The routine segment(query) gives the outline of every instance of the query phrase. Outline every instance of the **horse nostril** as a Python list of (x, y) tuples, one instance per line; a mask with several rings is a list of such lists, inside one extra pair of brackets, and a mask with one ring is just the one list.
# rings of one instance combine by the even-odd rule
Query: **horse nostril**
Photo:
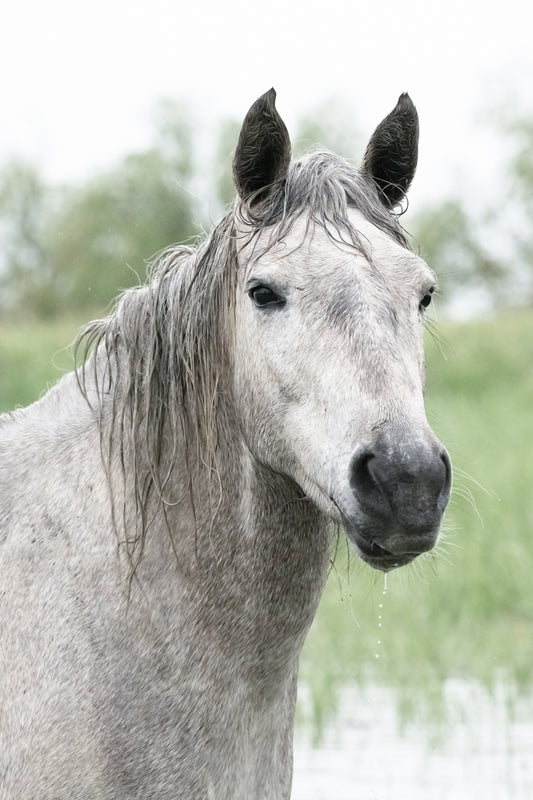
[(357, 494), (361, 491), (367, 490), (372, 487), (374, 482), (369, 467), (371, 460), (375, 458), (374, 454), (369, 450), (364, 450), (353, 457), (350, 473), (350, 484), (353, 491)]
[(450, 459), (446, 450), (443, 450), (440, 456), (445, 466), (446, 474), (447, 481), (451, 480), (451, 463)]
[(391, 511), (385, 487), (381, 485), (384, 477), (379, 475), (379, 457), (371, 450), (366, 448), (354, 455), (350, 469), (350, 485), (354, 494), (362, 505), (372, 507), (375, 512)]
[(354, 453), (350, 466), (349, 479), (351, 489), (361, 508), (365, 513), (396, 522), (404, 518), (412, 519), (413, 525), (434, 525), (435, 515), (441, 515), (448, 501), (451, 482), (451, 466), (449, 456), (443, 448), (427, 448), (397, 449), (386, 448), (378, 443), (373, 448), (365, 447)]
[(450, 459), (446, 450), (442, 450), (440, 457), (444, 465), (445, 471), (444, 480), (440, 496), (444, 501), (444, 506), (447, 502), (449, 497), (451, 487), (452, 473), (451, 463)]
[(357, 490), (357, 486), (368, 479), (368, 462), (373, 458), (373, 454), (369, 451), (365, 450), (353, 458), (350, 473), (350, 484), (354, 490)]

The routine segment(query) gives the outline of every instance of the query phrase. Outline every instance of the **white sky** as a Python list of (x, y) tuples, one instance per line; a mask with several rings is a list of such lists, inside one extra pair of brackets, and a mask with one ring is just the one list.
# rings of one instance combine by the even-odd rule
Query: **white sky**
[(36, 159), (51, 179), (78, 177), (106, 164), (123, 153), (149, 142), (151, 108), (161, 95), (189, 99), (207, 129), (223, 116), (242, 117), (255, 98), (274, 84), (278, 94), (278, 107), (290, 130), (303, 113), (328, 96), (336, 95), (353, 106), (358, 126), (368, 133), (395, 104), (398, 94), (408, 89), (421, 116), (421, 151), (415, 193), (420, 199), (457, 185), (472, 194), (494, 191), (493, 164), (499, 157), (487, 120), (478, 121), (480, 113), (506, 100), (518, 110), (533, 112), (532, 3), (528, 0), (507, 0), (504, 4), (483, 0), (298, 0), (268, 0), (260, 5), (252, 0), (97, 0), (81, 3), (74, 0), (5, 0), (0, 19), (0, 82), (3, 110), (0, 128), (0, 164), (15, 153)]

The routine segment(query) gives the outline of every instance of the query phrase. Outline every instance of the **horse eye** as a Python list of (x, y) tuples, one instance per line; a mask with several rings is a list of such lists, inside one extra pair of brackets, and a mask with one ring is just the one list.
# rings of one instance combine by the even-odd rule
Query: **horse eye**
[(284, 298), (279, 295), (274, 291), (265, 285), (258, 284), (251, 287), (248, 292), (249, 296), (257, 307), (262, 308), (276, 306), (280, 307), (285, 305), (286, 302)]
[(432, 296), (435, 288), (431, 288), (423, 297), (420, 302), (420, 308), (427, 308), (430, 304), (432, 300)]

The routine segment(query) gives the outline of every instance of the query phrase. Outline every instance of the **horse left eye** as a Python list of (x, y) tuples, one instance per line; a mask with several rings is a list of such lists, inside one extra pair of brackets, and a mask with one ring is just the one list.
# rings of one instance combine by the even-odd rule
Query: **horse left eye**
[(420, 302), (419, 306), (422, 310), (422, 308), (427, 308), (430, 304), (432, 300), (432, 297), (434, 290), (432, 287), (423, 297)]
[(250, 297), (256, 306), (260, 308), (285, 305), (285, 299), (268, 287), (264, 285), (255, 285), (250, 288), (248, 292)]

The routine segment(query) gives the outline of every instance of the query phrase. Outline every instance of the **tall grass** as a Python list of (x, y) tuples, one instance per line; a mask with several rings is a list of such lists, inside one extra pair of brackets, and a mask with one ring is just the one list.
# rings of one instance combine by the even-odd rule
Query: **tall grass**
[(38, 320), (30, 319), (19, 322), (12, 320), (0, 322), (0, 412), (11, 410), (18, 406), (25, 406), (35, 401), (66, 372), (73, 369), (73, 358), (70, 347), (82, 322), (78, 319), (68, 317), (51, 320)]

